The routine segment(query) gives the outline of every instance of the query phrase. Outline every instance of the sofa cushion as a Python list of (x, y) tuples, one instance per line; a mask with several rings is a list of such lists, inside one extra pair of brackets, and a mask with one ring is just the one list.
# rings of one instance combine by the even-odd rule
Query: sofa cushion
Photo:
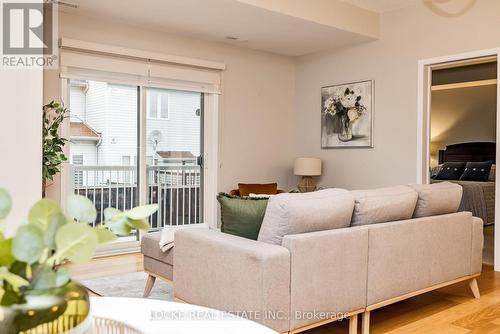
[(154, 259), (161, 262), (166, 263), (170, 265), (173, 265), (174, 252), (173, 248), (166, 252), (163, 252), (160, 247), (159, 244), (161, 236), (161, 232), (156, 232), (148, 233), (143, 236), (141, 240), (141, 252), (146, 256)]
[(354, 205), (354, 197), (349, 191), (342, 189), (327, 189), (308, 193), (294, 193), (280, 194), (270, 198), (268, 204), (257, 241), (258, 240), (267, 243), (281, 245), (283, 236), (294, 234), (348, 227), (351, 219)]
[(460, 185), (449, 182), (439, 182), (441, 183), (427, 184), (413, 184), (409, 185), (416, 190), (418, 194), (418, 200), (413, 216), (415, 218), (446, 214), (457, 212), (461, 202), (463, 189)]
[(406, 186), (391, 187), (369, 190), (359, 190), (351, 192), (355, 199), (355, 203), (351, 226), (355, 226), (380, 223), (392, 221), (410, 219), (414, 212), (418, 197), (417, 193), (413, 188)]
[(221, 231), (223, 232), (250, 239), (257, 240), (266, 209), (268, 200), (268, 197), (246, 197), (232, 196), (221, 192), (217, 197), (221, 208)]
[(278, 194), (277, 183), (259, 184), (252, 184), (238, 183), (238, 188), (240, 197), (241, 196), (249, 196), (250, 193), (259, 194)]

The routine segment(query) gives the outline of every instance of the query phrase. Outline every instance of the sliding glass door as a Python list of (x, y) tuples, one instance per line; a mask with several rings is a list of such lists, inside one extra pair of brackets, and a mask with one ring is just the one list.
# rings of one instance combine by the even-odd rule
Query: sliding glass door
[(86, 80), (71, 80), (69, 84), (70, 106), (70, 155), (69, 153), (71, 176), (69, 181), (73, 192), (87, 197), (95, 204), (98, 214), (94, 225), (99, 224), (104, 220), (104, 209), (111, 206), (124, 211), (138, 205), (137, 164), (138, 135), (137, 130), (138, 112), (137, 107), (138, 95), (138, 86), (120, 85), (105, 82)]
[[(71, 116), (69, 124), (70, 134), (70, 168), (71, 174), (69, 180), (71, 191), (87, 197), (95, 204), (98, 214), (94, 225), (102, 223), (104, 208), (115, 207), (121, 210), (127, 210), (139, 204), (159, 203), (159, 211), (150, 219), (151, 231), (157, 230), (167, 225), (179, 225), (203, 223), (203, 211), (203, 94), (195, 92), (148, 88), (87, 80), (68, 80)], [(138, 241), (139, 235), (134, 231), (131, 235), (120, 238), (121, 241)], [(140, 175), (139, 170), (145, 170), (145, 177)], [(140, 142), (145, 143), (143, 149), (139, 150)]]
[(203, 199), (203, 171), (202, 166), (203, 144), (202, 138), (203, 120), (203, 94), (195, 92), (149, 88), (146, 92), (146, 125), (145, 129), (146, 141), (146, 161), (147, 203), (159, 203), (159, 210), (150, 220), (152, 230), (157, 230), (166, 225), (181, 225), (203, 223), (202, 207)]

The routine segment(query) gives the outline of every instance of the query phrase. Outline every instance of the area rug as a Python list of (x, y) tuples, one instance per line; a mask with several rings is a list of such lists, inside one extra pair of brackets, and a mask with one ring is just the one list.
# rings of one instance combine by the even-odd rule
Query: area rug
[[(135, 273), (130, 273), (84, 280), (79, 282), (86, 287), (92, 292), (100, 296), (109, 297), (127, 297), (142, 298), (148, 275), (143, 272), (133, 272)], [(164, 281), (157, 278), (150, 295), (149, 298), (163, 300), (173, 300), (173, 289), (171, 285)]]

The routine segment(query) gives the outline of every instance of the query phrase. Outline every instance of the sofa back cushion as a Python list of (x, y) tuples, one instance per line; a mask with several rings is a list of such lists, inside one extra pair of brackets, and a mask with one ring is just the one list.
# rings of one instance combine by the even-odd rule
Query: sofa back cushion
[(409, 185), (416, 190), (418, 194), (418, 200), (413, 216), (414, 218), (423, 217), (453, 213), (457, 212), (461, 202), (463, 190), (461, 186), (455, 183), (447, 182), (439, 182), (441, 183), (427, 184), (413, 184)]
[(308, 193), (290, 193), (277, 195), (270, 198), (257, 240), (272, 244), (281, 245), (283, 237), (287, 235), (340, 228), (349, 227), (354, 205), (354, 197), (349, 191), (342, 189), (326, 189)]
[(394, 221), (399, 220), (411, 219), (417, 202), (418, 196), (417, 192), (413, 188), (406, 186), (396, 186), (392, 187), (369, 190), (362, 190), (352, 191), (355, 201), (355, 203), (351, 226), (356, 226)]

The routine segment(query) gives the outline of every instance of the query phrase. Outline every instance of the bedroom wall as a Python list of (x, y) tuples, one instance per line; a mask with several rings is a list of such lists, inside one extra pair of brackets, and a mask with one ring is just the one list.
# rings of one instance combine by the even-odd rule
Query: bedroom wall
[[(172, 35), (158, 31), (148, 30), (120, 22), (61, 13), (59, 18), (60, 26), (59, 30), (60, 36), (91, 42), (128, 47), (143, 50), (223, 62), (227, 65), (227, 69), (223, 74), (223, 91), (220, 102), (219, 129), (219, 155), (221, 166), (219, 173), (219, 190), (228, 191), (236, 186), (238, 182), (277, 182), (281, 188), (288, 189), (293, 182), (291, 170), (293, 163), (293, 143), (294, 74), (294, 62), (293, 58), (216, 43)], [(59, 98), (60, 93), (59, 80), (55, 71), (46, 71), (44, 80), (45, 100)], [(53, 197), (59, 198), (58, 186), (51, 188)]]
[[(477, 50), (500, 47), (500, 30), (492, 28), (499, 25), (500, 1), (492, 0), (480, 0), (463, 16), (439, 16), (420, 1), (411, 7), (381, 14), (381, 35), (380, 40), (341, 50), (335, 50), (302, 57), (297, 60), (296, 79), (295, 139), (294, 146), (297, 156), (316, 156), (324, 161), (324, 172), (319, 181), (321, 186), (334, 186), (356, 189), (403, 184), (416, 181), (417, 142), (417, 60)], [(321, 150), (320, 145), (320, 88), (324, 86), (368, 79), (375, 79), (374, 149), (339, 149)], [(464, 6), (468, 1), (459, 0), (452, 2), (456, 7)], [(452, 8), (455, 12), (461, 8)]]
[(497, 85), (462, 88), (456, 89), (433, 91), (431, 99), (431, 166), (438, 165), (438, 150), (444, 149), (446, 145), (467, 142), (481, 141), (492, 142), (496, 142), (496, 119)]

